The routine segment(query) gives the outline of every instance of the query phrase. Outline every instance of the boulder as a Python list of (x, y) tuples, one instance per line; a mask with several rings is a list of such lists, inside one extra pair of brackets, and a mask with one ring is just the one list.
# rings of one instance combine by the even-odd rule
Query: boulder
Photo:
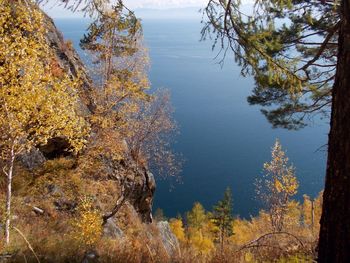
[(141, 216), (142, 221), (146, 223), (152, 223), (153, 219), (152, 217), (152, 213), (153, 199), (156, 186), (155, 180), (153, 174), (146, 169), (141, 169), (137, 171), (136, 176), (140, 179), (134, 182), (136, 182), (132, 187), (132, 193), (130, 196), (130, 203), (133, 205), (135, 209)]
[(170, 227), (169, 223), (166, 221), (162, 221), (157, 223), (157, 227), (159, 231), (161, 239), (162, 242), (165, 250), (169, 256), (169, 257), (173, 257), (175, 255), (179, 253), (180, 249), (179, 242), (177, 238), (171, 230)]
[(96, 251), (91, 250), (86, 252), (82, 261), (82, 263), (96, 263), (100, 262), (98, 260), (99, 257)]
[(115, 223), (111, 217), (110, 220), (109, 218), (105, 224), (104, 223), (103, 234), (104, 236), (113, 239), (120, 239), (124, 237), (124, 233)]
[(18, 157), (19, 161), (23, 164), (23, 166), (31, 171), (38, 167), (40, 167), (46, 160), (42, 152), (35, 148), (28, 152), (26, 152)]

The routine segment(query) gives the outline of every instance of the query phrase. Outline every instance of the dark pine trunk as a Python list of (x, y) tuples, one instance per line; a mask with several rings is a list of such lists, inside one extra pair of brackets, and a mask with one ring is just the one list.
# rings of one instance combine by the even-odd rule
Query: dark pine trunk
[(318, 262), (350, 262), (350, 160), (350, 0), (341, 0), (341, 26), (340, 24), (337, 70), (333, 92), (331, 123), (328, 146), (328, 157), (325, 189), (324, 193), (323, 210), (321, 221)]

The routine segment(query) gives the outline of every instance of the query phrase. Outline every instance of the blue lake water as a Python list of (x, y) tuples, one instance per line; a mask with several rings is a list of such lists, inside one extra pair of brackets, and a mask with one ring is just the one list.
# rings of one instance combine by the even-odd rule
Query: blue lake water
[[(195, 201), (201, 202), (208, 210), (221, 198), (226, 187), (230, 186), (233, 192), (235, 214), (244, 217), (255, 215), (260, 207), (259, 202), (255, 200), (254, 182), (257, 177), (261, 176), (263, 163), (269, 161), (271, 148), (276, 138), (279, 138), (291, 161), (295, 166), (300, 185), (297, 197), (300, 201), (304, 193), (314, 197), (323, 188), (326, 158), (326, 152), (317, 150), (327, 142), (328, 124), (324, 121), (319, 121), (300, 131), (289, 131), (281, 129), (273, 129), (257, 107), (249, 106), (246, 100), (253, 86), (253, 79), (240, 77), (240, 67), (234, 64), (230, 56), (222, 69), (214, 58), (216, 54), (211, 51), (211, 42), (199, 42), (201, 25), (199, 20), (187, 20), (147, 19), (143, 21), (145, 41), (150, 51), (151, 64), (150, 79), (154, 88), (166, 87), (172, 91), (172, 101), (175, 108), (175, 118), (180, 127), (180, 134), (174, 147), (176, 151), (181, 152), (186, 161), (182, 173), (182, 183), (170, 187), (169, 181), (158, 180), (154, 208), (162, 208), (167, 216), (174, 216), (190, 209)], [(57, 26), (63, 33), (66, 39), (71, 39), (77, 47), (86, 27), (86, 22), (76, 19), (67, 20), (56, 19)]]

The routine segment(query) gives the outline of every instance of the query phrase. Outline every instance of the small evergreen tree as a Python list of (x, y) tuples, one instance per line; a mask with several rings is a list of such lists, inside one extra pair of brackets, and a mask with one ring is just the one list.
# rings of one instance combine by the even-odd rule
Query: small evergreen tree
[(233, 220), (232, 211), (233, 204), (232, 193), (231, 189), (228, 187), (225, 192), (224, 195), (223, 199), (218, 202), (217, 205), (214, 206), (213, 211), (212, 219), (214, 224), (218, 228), (219, 232), (219, 237), (218, 237), (221, 248), (221, 253), (223, 250), (225, 241), (226, 237), (227, 237), (233, 234), (232, 221)]

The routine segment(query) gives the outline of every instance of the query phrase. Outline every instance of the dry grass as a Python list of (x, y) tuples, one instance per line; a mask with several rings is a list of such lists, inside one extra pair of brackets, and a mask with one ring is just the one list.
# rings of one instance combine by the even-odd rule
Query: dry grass
[[(55, 262), (59, 263), (70, 262), (81, 262), (88, 251), (95, 251), (99, 262), (146, 263), (163, 262), (190, 263), (273, 262), (311, 262), (315, 254), (319, 225), (310, 226), (310, 221), (308, 199), (303, 204), (291, 203), (284, 230), (287, 234), (271, 234), (269, 217), (263, 210), (257, 217), (247, 220), (236, 218), (233, 223), (234, 236), (227, 237), (227, 242), (222, 253), (212, 234), (203, 232), (203, 236), (210, 239), (214, 246), (201, 252), (201, 246), (189, 239), (188, 227), (181, 225), (183, 231), (180, 240), (180, 252), (174, 255), (169, 255), (166, 251), (160, 237), (159, 231), (155, 224), (143, 224), (138, 215), (130, 204), (126, 203), (117, 214), (115, 220), (124, 233), (124, 237), (116, 240), (101, 235), (95, 236), (92, 243), (85, 244), (77, 237), (77, 227), (73, 222), (79, 221), (80, 214), (76, 208), (86, 195), (91, 198), (93, 211), (107, 211), (111, 206), (111, 200), (115, 200), (120, 191), (118, 183), (101, 174), (95, 178), (85, 173), (75, 158), (61, 158), (46, 162), (42, 167), (30, 172), (20, 166), (16, 166), (17, 175), (14, 182), (13, 215), (12, 224), (22, 232), (27, 241), (18, 232), (11, 230), (11, 246), (4, 247), (0, 240), (0, 255), (9, 253), (14, 256), (5, 262), (37, 262), (33, 252), (37, 254), (40, 262)], [(0, 215), (4, 215), (4, 185), (0, 182)], [(89, 219), (94, 217), (87, 217), (84, 224), (81, 229), (88, 229), (94, 225), (89, 223)], [(33, 212), (33, 206), (39, 207), (45, 213), (37, 213)], [(319, 221), (320, 211), (316, 210), (315, 222)], [(200, 231), (211, 231), (210, 224), (206, 224), (206, 228)], [(60, 208), (56, 203), (57, 201), (63, 201)], [(321, 207), (321, 201), (317, 200), (317, 207)], [(91, 235), (98, 231), (86, 231)], [(101, 171), (100, 167), (95, 167), (96, 171)], [(29, 248), (28, 243), (32, 246), (33, 251)], [(92, 216), (98, 216), (97, 212)]]

